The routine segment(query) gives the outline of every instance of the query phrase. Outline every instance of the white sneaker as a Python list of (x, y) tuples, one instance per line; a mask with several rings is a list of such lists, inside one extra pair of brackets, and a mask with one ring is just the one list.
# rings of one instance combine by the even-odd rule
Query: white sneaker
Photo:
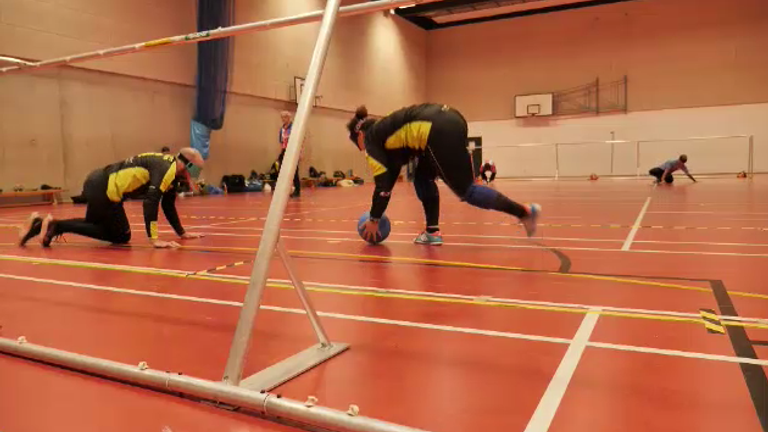
[(532, 203), (526, 206), (528, 210), (528, 215), (520, 220), (526, 231), (527, 236), (532, 237), (535, 235), (537, 227), (537, 220), (540, 215), (541, 211), (541, 206), (536, 203)]

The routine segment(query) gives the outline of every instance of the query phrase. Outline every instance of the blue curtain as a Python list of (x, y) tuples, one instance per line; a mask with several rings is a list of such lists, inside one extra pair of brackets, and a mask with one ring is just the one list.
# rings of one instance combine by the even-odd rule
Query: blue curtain
[[(231, 63), (231, 53), (232, 37), (197, 43), (197, 75), (196, 79), (197, 93), (195, 111), (191, 127), (191, 145), (203, 154), (204, 158), (208, 159), (210, 135), (212, 130), (218, 130), (223, 127), (226, 107), (229, 74)], [(220, 27), (226, 27), (233, 24), (233, 0), (197, 0), (197, 31), (211, 30)]]

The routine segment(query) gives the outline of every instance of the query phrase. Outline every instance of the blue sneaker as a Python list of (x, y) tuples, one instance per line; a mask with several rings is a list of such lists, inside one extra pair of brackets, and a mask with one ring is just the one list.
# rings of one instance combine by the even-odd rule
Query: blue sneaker
[(535, 235), (537, 227), (537, 220), (541, 213), (541, 206), (536, 203), (531, 203), (530, 205), (526, 205), (528, 211), (528, 215), (520, 220), (526, 231), (527, 237), (532, 237)]
[(414, 243), (427, 245), (431, 245), (438, 246), (443, 244), (443, 240), (440, 232), (430, 233), (423, 231), (419, 236), (414, 239)]

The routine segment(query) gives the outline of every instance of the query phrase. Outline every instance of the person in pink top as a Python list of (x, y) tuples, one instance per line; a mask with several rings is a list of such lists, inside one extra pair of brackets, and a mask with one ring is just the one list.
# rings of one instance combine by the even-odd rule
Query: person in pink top
[[(292, 116), (290, 112), (286, 111), (282, 111), (281, 114), (282, 125), (280, 129), (279, 140), (281, 147), (281, 152), (277, 160), (278, 168), (278, 176), (282, 166), (283, 160), (292, 128)], [(294, 190), (290, 197), (300, 197), (300, 180), (298, 168), (297, 169), (293, 180)]]

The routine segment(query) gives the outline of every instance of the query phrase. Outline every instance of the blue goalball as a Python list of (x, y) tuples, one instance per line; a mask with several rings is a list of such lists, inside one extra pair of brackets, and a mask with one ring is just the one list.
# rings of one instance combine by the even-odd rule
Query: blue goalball
[(362, 238), (371, 244), (377, 244), (385, 240), (389, 236), (391, 229), (391, 224), (389, 219), (384, 214), (379, 221), (379, 230), (376, 237), (373, 241), (368, 240), (363, 237), (363, 227), (365, 222), (370, 218), (370, 212), (365, 212), (359, 219), (357, 225), (357, 231), (361, 238)]

